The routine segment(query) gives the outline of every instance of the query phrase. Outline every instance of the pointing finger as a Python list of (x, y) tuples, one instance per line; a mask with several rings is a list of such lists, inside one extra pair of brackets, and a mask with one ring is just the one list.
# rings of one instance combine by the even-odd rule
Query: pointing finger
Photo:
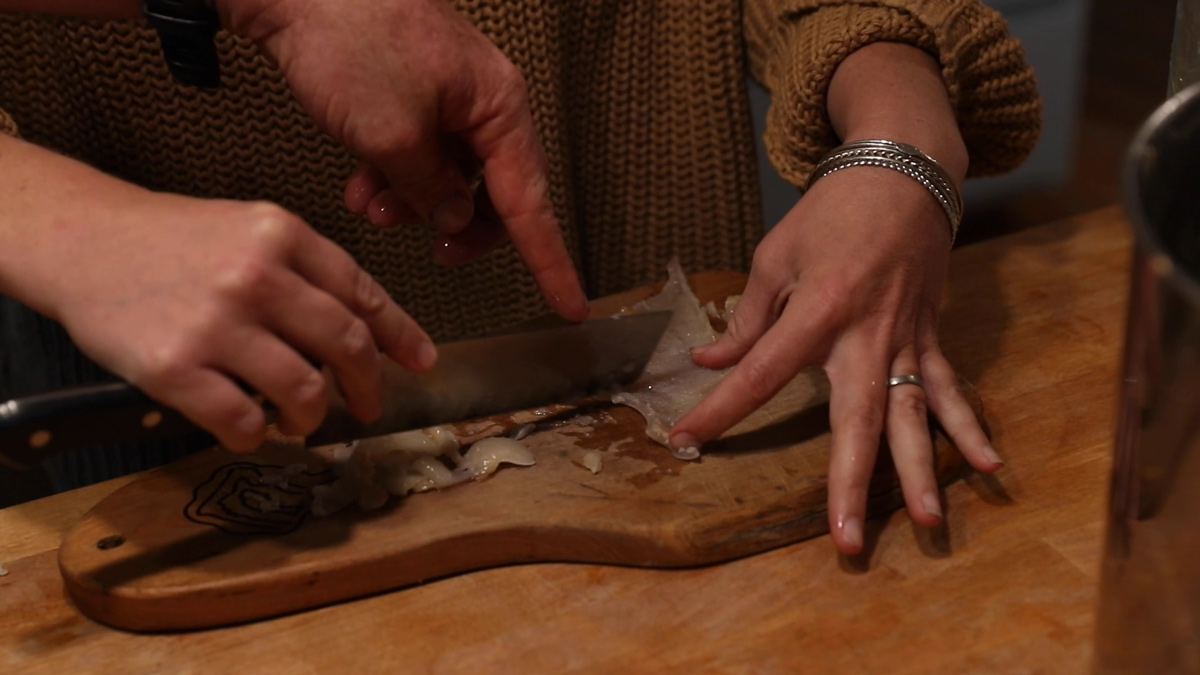
[(780, 319), (733, 369), (690, 411), (672, 427), (670, 441), (673, 448), (695, 447), (715, 438), (771, 399), (781, 389), (805, 366), (811, 364), (826, 340), (822, 315), (809, 311), (798, 302), (786, 308)]
[(519, 103), (483, 124), (463, 133), (482, 161), (486, 185), (497, 214), (550, 306), (566, 319), (583, 320), (588, 316), (588, 305), (548, 196), (547, 162), (536, 134), (528, 107), (522, 95)]

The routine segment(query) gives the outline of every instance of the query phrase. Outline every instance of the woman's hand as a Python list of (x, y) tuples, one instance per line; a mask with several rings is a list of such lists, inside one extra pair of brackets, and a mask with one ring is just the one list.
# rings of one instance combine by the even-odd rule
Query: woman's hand
[(330, 367), (353, 415), (368, 422), (381, 414), (380, 350), (411, 370), (431, 368), (437, 353), (428, 336), (345, 251), (323, 237), (296, 216), (273, 204), (198, 199), (147, 191), (18, 140), (0, 136), (0, 290), (62, 323), (84, 353), (209, 431), (232, 451), (257, 448), (266, 433), (263, 408), (238, 385), (244, 383), (276, 404), (284, 431), (302, 435), (315, 429), (326, 412), (325, 379), (309, 359)]
[[(819, 180), (766, 237), (756, 251), (747, 288), (724, 337), (693, 355), (697, 364), (718, 369), (737, 364), (719, 385), (672, 428), (671, 442), (674, 447), (692, 447), (716, 437), (771, 398), (806, 365), (823, 365), (831, 383), (830, 415), (832, 442), (829, 476), (829, 526), (838, 550), (851, 554), (860, 551), (869, 485), (881, 437), (886, 434), (911, 518), (922, 526), (935, 526), (942, 518), (927, 418), (930, 409), (972, 466), (989, 473), (1002, 465), (957, 385), (956, 375), (937, 345), (937, 317), (952, 240), (947, 216), (933, 196), (909, 176), (883, 168), (859, 167), (835, 172)], [(828, 89), (828, 111), (836, 133), (845, 140), (881, 139), (910, 143), (936, 157), (959, 185), (967, 171), (967, 155), (936, 61), (920, 50), (903, 44), (875, 43), (854, 52), (838, 66)], [(925, 384), (887, 387), (890, 376), (919, 375)]]
[[(950, 234), (945, 214), (929, 192), (905, 175), (868, 166), (839, 172), (821, 179), (765, 238), (756, 251), (748, 285), (726, 333), (715, 344), (694, 352), (695, 363), (714, 369), (738, 364), (709, 395), (672, 428), (672, 446), (690, 448), (715, 437), (768, 401), (806, 365), (823, 365), (831, 381), (830, 413), (832, 444), (829, 477), (829, 518), (837, 548), (847, 554), (860, 551), (868, 490), (881, 435), (886, 433), (911, 516), (924, 527), (938, 524), (941, 514), (926, 410), (930, 409), (974, 468), (992, 472), (1001, 465), (958, 386), (955, 373), (937, 346), (937, 317), (950, 246)], [(925, 386), (887, 386), (889, 376), (918, 373)]]
[[(434, 250), (435, 260), (445, 264), (460, 263), (494, 248), (508, 234), (552, 307), (564, 317), (581, 320), (587, 316), (587, 304), (548, 198), (547, 163), (533, 125), (524, 77), (499, 49), (444, 0), (387, 0), (380, 2), (347, 2), (343, 0), (226, 0), (218, 4), (226, 26), (259, 42), (278, 62), (300, 103), (322, 127), (364, 159), (346, 188), (346, 205), (381, 227), (403, 222), (433, 222), (440, 235)], [(481, 166), (486, 189), (476, 201), (466, 181)]]

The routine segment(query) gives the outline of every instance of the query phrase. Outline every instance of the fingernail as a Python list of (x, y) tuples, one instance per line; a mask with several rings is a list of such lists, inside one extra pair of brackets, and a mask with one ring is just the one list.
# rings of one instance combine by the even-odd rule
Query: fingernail
[(418, 348), (417, 357), (417, 365), (422, 370), (427, 370), (433, 368), (437, 361), (438, 357), (437, 349), (432, 342), (425, 342)]
[(863, 537), (862, 520), (856, 517), (853, 517), (845, 520), (842, 524), (842, 538), (845, 543), (854, 548), (861, 548), (863, 544)]
[(984, 445), (983, 452), (986, 458), (992, 463), (1000, 466), (1004, 466), (1004, 461), (994, 450), (991, 445)]
[(927, 514), (942, 518), (943, 514), (941, 508), (940, 501), (937, 494), (933, 492), (926, 492), (922, 498), (922, 506)]
[(441, 235), (450, 235), (458, 233), (467, 227), (474, 213), (473, 203), (461, 196), (456, 195), (447, 200), (433, 210), (430, 216), (431, 221)]
[(671, 448), (680, 450), (685, 449), (698, 449), (700, 444), (694, 436), (683, 432), (670, 435), (669, 441)]
[(703, 357), (704, 354), (710, 351), (714, 343), (700, 345), (692, 348), (690, 353), (692, 358)]

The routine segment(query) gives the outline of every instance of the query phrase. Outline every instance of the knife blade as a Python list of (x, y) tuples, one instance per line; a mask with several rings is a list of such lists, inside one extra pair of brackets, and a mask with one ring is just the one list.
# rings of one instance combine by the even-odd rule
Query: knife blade
[[(305, 440), (310, 447), (386, 434), (545, 405), (630, 383), (642, 372), (670, 318), (670, 312), (652, 312), (494, 335), (489, 337), (439, 345), (439, 363), (427, 373), (413, 373), (383, 357), (384, 409), (379, 419), (366, 424), (353, 417), (326, 370), (329, 407), (321, 426)], [(176, 411), (163, 406), (126, 382), (115, 382), (56, 390), (0, 403), (0, 463), (23, 470), (49, 456), (74, 448), (177, 437), (200, 429)]]

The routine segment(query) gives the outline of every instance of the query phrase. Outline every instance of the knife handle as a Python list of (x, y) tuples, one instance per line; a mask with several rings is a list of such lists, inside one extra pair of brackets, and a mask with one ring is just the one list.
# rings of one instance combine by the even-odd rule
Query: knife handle
[(110, 444), (159, 440), (178, 437), (201, 429), (177, 412), (155, 401), (128, 383), (115, 382), (66, 388), (0, 403), (0, 461), (18, 469), (26, 469), (47, 457), (69, 449)]

